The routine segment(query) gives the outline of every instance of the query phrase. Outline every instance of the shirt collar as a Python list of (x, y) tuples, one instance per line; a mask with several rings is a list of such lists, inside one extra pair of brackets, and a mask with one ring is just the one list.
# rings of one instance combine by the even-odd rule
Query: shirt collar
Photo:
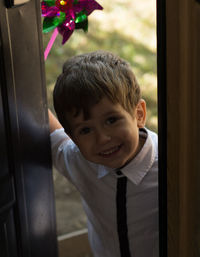
[(98, 165), (98, 178), (100, 179), (110, 173), (110, 172), (114, 172), (114, 169), (106, 167), (102, 165)]
[[(140, 183), (147, 173), (148, 171), (152, 166), (154, 162), (156, 155), (156, 150), (155, 148), (148, 130), (144, 129), (142, 129), (140, 133), (146, 133), (146, 140), (141, 150), (133, 160), (120, 170), (126, 176), (136, 185)], [(114, 172), (114, 169), (99, 165), (98, 168), (98, 178), (100, 179), (105, 176), (111, 172)]]

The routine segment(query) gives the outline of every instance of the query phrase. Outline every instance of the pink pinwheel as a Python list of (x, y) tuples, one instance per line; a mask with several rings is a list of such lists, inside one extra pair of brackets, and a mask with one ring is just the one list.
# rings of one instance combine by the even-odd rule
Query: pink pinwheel
[(87, 32), (88, 24), (88, 16), (95, 10), (103, 10), (102, 6), (98, 4), (95, 0), (43, 0), (41, 5), (42, 11), (42, 16), (44, 17), (43, 26), (43, 32), (46, 33), (51, 31), (57, 28), (58, 32), (63, 36), (62, 44), (64, 44), (69, 38), (75, 29), (82, 29)]

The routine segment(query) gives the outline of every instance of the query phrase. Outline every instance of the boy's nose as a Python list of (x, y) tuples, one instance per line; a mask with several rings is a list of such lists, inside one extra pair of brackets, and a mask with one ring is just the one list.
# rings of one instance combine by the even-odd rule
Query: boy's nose
[(111, 140), (111, 136), (110, 133), (109, 133), (106, 131), (100, 131), (96, 133), (96, 141), (98, 144), (102, 144), (106, 143)]

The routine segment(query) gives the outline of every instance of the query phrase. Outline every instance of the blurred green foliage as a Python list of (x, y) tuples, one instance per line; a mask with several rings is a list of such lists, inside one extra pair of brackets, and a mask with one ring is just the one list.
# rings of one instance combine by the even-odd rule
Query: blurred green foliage
[[(156, 62), (156, 1), (152, 0), (144, 0), (140, 1), (132, 0), (112, 0), (114, 1), (99, 0), (98, 2), (104, 7), (104, 11), (94, 11), (89, 17), (89, 29), (87, 33), (85, 33), (81, 30), (75, 30), (71, 37), (64, 45), (61, 44), (62, 38), (59, 34), (45, 63), (47, 87), (47, 91), (49, 107), (53, 110), (52, 97), (52, 93), (56, 79), (62, 70), (62, 66), (66, 59), (74, 55), (101, 49), (113, 52), (130, 62), (142, 90), (143, 96), (147, 103), (148, 112), (147, 115), (147, 127), (157, 132), (157, 85)], [(50, 38), (51, 34), (44, 34), (43, 40), (45, 48)]]

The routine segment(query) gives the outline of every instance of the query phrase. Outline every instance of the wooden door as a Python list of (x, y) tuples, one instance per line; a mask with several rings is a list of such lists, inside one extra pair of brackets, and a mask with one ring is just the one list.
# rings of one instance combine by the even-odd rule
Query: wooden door
[[(163, 256), (174, 257), (200, 257), (200, 224), (199, 220), (200, 208), (200, 198), (199, 194), (200, 182), (200, 139), (199, 135), (200, 127), (200, 71), (199, 73), (200, 62), (200, 1), (191, 0), (170, 0), (164, 1), (158, 0), (158, 57), (159, 99), (159, 126), (160, 166), (159, 170), (161, 182), (160, 189), (162, 193), (161, 198), (161, 214), (160, 212), (161, 241), (164, 251), (161, 249)], [(166, 166), (163, 170), (163, 165)]]
[(13, 1), (0, 1), (0, 123), (1, 121), (0, 132), (1, 137), (0, 144), (1, 153), (0, 156), (1, 163), (0, 174), (0, 257), (57, 257), (57, 246), (53, 186), (51, 168), (51, 159), (49, 133), (46, 94), (44, 73), (43, 50), (41, 37), (40, 0), (31, 0), (19, 5), (12, 5), (22, 3), (21, 0)]

